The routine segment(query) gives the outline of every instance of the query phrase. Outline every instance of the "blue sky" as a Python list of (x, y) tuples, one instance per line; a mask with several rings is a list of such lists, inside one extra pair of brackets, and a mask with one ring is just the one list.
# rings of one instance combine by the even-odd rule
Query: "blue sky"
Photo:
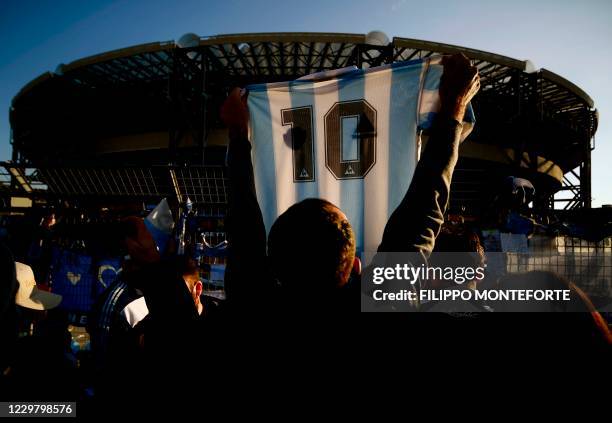
[(54, 1), (0, 0), (0, 160), (10, 159), (8, 112), (11, 99), (25, 83), (47, 70), (54, 70), (58, 64), (105, 51), (141, 43), (177, 39), (187, 31), (205, 35), (246, 32), (309, 31), (365, 33), (373, 29), (383, 30), (391, 37), (400, 36), (461, 45), (497, 53), (520, 59), (531, 59), (538, 68), (543, 67), (560, 74), (580, 86), (593, 98), (600, 113), (600, 122), (593, 159), (593, 205), (612, 203), (612, 85), (609, 80), (612, 67), (612, 2), (606, 0), (558, 1), (523, 0), (481, 1), (342, 0), (198, 1), (139, 0), (127, 1)]

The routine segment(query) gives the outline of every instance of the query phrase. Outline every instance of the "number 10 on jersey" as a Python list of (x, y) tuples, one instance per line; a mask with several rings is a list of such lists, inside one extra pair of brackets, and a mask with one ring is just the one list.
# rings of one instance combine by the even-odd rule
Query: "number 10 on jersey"
[[(327, 112), (324, 117), (325, 166), (339, 180), (364, 178), (374, 165), (376, 161), (376, 110), (364, 99), (350, 101), (336, 102)], [(290, 144), (293, 151), (293, 170), (294, 182), (314, 182), (316, 172), (315, 168), (313, 122), (313, 112), (311, 106), (306, 106), (281, 110), (281, 121), (284, 126), (292, 126), (287, 140)]]

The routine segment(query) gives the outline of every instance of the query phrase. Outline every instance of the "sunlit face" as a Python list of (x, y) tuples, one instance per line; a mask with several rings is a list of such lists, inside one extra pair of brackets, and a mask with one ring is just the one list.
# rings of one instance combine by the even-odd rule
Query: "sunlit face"
[[(352, 251), (349, 257), (345, 260), (343, 268), (340, 270), (340, 274), (338, 278), (337, 277), (339, 287), (346, 285), (350, 279), (351, 273), (355, 267), (357, 267), (356, 271), (360, 274), (360, 262), (358, 258), (355, 258), (355, 251)], [(339, 220), (350, 225), (348, 218), (343, 211), (334, 205), (328, 205), (326, 210), (331, 213), (335, 214), (338, 219)]]

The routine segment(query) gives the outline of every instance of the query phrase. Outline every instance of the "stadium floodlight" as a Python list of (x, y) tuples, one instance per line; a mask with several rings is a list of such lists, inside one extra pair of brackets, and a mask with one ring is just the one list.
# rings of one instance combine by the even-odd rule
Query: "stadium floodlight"
[(374, 30), (367, 33), (365, 41), (367, 45), (368, 44), (380, 46), (385, 46), (389, 44), (390, 40), (388, 36), (382, 31)]
[[(185, 33), (180, 37), (176, 43), (177, 47), (182, 49), (198, 47), (200, 42), (200, 36), (194, 33)], [(194, 59), (198, 53), (191, 51), (186, 54), (190, 59)]]
[(56, 75), (61, 76), (64, 74), (65, 64), (63, 63), (59, 63), (61, 64), (58, 64), (54, 72)]
[[(374, 30), (367, 33), (365, 39), (365, 44), (383, 47), (389, 45), (390, 41), (389, 37), (382, 31)], [(382, 52), (378, 49), (371, 49), (366, 52), (367, 56), (372, 59), (377, 58)]]
[(539, 70), (535, 67), (534, 63), (530, 60), (525, 60), (525, 72), (530, 74), (533, 73), (537, 72)]

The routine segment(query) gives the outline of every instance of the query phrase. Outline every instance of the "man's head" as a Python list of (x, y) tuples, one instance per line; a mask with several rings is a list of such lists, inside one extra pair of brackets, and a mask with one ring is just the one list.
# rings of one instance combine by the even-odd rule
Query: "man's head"
[(304, 200), (292, 206), (279, 216), (271, 228), (268, 240), (268, 252), (275, 277), (280, 281), (284, 288), (300, 290), (310, 288), (320, 290), (340, 287), (346, 284), (354, 268), (358, 273), (360, 265), (359, 259), (355, 255), (355, 236), (346, 215), (338, 208), (328, 201), (313, 198)]
[[(477, 233), (472, 230), (463, 224), (453, 224), (445, 223), (442, 228), (436, 240), (433, 252), (429, 259), (429, 265), (433, 267), (446, 268), (446, 267), (461, 268), (481, 268), (485, 266), (486, 258), (484, 248)], [(433, 287), (441, 288), (447, 286), (457, 287), (456, 282), (443, 280), (430, 281)], [(482, 280), (474, 276), (473, 280), (469, 278), (463, 287), (475, 289)]]
[(122, 231), (126, 249), (134, 265), (139, 266), (148, 265), (160, 261), (160, 255), (158, 251), (153, 237), (147, 228), (142, 218), (134, 216), (126, 217), (122, 222)]

